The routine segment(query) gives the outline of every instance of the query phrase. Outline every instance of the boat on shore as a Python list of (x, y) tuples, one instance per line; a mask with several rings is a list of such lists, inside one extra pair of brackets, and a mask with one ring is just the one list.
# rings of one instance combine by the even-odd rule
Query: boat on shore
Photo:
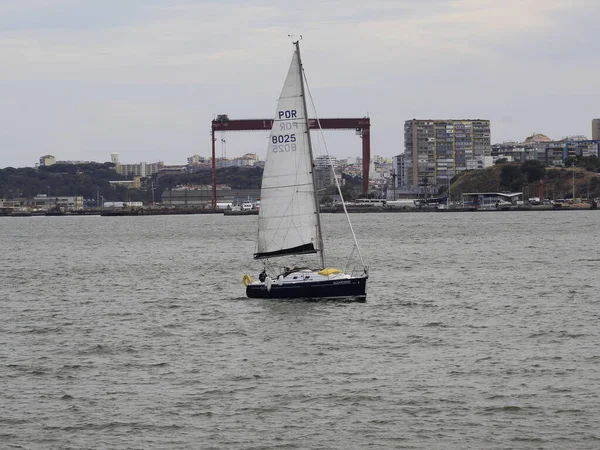
[(419, 199), (413, 198), (404, 199), (390, 200), (387, 201), (386, 206), (391, 209), (400, 209), (404, 210), (417, 209), (418, 207), (418, 203)]
[(28, 217), (32, 216), (32, 212), (29, 208), (23, 207), (16, 207), (11, 211), (10, 215), (13, 217)]
[(141, 208), (125, 209), (115, 208), (113, 209), (104, 209), (100, 211), (100, 216), (141, 216), (164, 215), (179, 215), (202, 214), (222, 214), (224, 210), (214, 209), (208, 209), (194, 208), (190, 209), (178, 208)]
[(228, 210), (223, 210), (223, 214), (226, 216), (242, 216), (253, 215), (257, 215), (259, 214), (259, 210), (255, 209), (244, 210), (226, 209)]
[(259, 215), (260, 201), (258, 200), (253, 202), (248, 199), (248, 201), (241, 203), (234, 204), (234, 205), (223, 210), (224, 215), (231, 216)]

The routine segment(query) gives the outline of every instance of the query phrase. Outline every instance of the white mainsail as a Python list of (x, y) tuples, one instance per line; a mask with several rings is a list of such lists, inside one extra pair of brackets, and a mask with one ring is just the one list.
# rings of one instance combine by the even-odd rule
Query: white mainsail
[(271, 133), (261, 187), (261, 205), (259, 215), (259, 230), (255, 258), (307, 253), (322, 251), (322, 247), (313, 174), (313, 166), (309, 135), (299, 51), (297, 46), (279, 99)]

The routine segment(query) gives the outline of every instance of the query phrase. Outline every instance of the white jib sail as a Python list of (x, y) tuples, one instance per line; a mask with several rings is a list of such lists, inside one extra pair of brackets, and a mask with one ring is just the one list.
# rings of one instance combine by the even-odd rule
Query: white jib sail
[(308, 139), (306, 113), (302, 95), (302, 78), (298, 52), (296, 48), (278, 103), (269, 142), (261, 189), (261, 205), (259, 215), (259, 228), (256, 258), (319, 251), (317, 208), (312, 173), (313, 168)]

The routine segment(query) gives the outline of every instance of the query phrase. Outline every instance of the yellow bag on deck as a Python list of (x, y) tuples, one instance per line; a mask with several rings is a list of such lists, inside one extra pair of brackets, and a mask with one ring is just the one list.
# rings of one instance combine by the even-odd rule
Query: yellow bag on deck
[(326, 268), (324, 269), (323, 269), (319, 272), (317, 272), (321, 275), (328, 276), (334, 274), (342, 273), (342, 271), (338, 269), (334, 268)]

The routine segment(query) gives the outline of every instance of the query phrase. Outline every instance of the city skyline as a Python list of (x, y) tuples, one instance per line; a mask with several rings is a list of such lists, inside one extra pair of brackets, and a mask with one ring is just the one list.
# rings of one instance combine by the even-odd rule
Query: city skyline
[[(22, 0), (0, 5), (0, 142), (2, 167), (32, 166), (46, 153), (58, 159), (108, 161), (110, 153), (117, 152), (130, 162), (164, 160), (166, 164), (183, 164), (190, 155), (210, 155), (210, 121), (218, 114), (228, 114), (231, 119), (271, 117), (291, 55), (291, 34), (303, 35), (302, 48), (306, 72), (319, 117), (370, 117), (372, 125), (372, 153), (388, 158), (404, 152), (403, 125), (409, 119), (479, 118), (491, 121), (491, 142), (519, 141), (537, 131), (557, 140), (571, 134), (590, 137), (600, 95), (594, 87), (600, 67), (595, 29), (595, 0), (508, 0), (503, 3), (485, 0), (343, 2), (308, 0), (302, 8), (267, 0), (260, 2), (231, 1), (219, 3), (171, 0), (90, 1), (58, 0), (51, 2)], [(264, 158), (268, 133), (217, 133), (217, 156), (240, 156), (251, 151)], [(330, 153), (339, 158), (360, 156), (360, 140), (352, 131), (325, 132)]]

